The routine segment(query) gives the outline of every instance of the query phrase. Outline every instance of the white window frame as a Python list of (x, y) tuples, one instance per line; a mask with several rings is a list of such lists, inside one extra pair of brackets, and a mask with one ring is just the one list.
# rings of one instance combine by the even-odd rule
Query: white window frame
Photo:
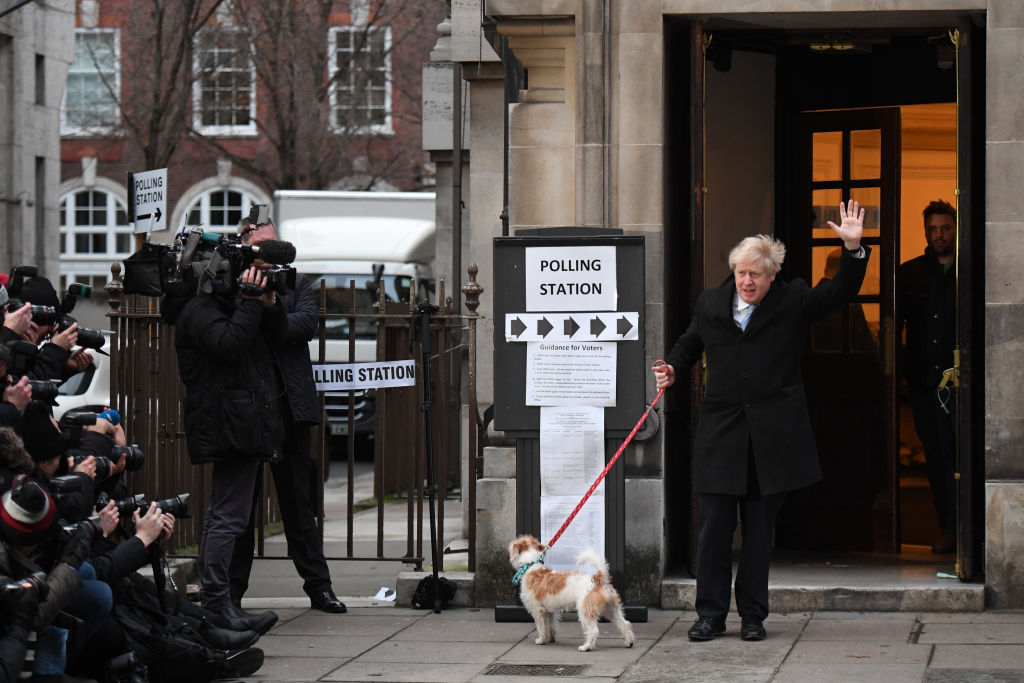
[[(79, 36), (108, 34), (113, 36), (112, 42), (114, 62), (114, 68), (112, 73), (114, 96), (113, 104), (114, 110), (114, 122), (88, 126), (69, 125), (67, 114), (67, 85), (62, 96), (60, 115), (61, 136), (82, 136), (102, 134), (108, 134), (119, 129), (121, 124), (121, 59), (120, 32), (119, 28), (113, 28), (76, 28), (75, 33), (76, 56)], [(74, 76), (74, 62), (69, 66), (68, 83)], [(95, 69), (90, 73), (99, 73), (99, 69)]]
[[(236, 28), (217, 27), (204, 29), (197, 34), (194, 43), (192, 100), (193, 128), (201, 134), (215, 137), (253, 136), (258, 134), (256, 122), (257, 105), (256, 70), (250, 47), (247, 59), (249, 74), (249, 123), (245, 125), (224, 124), (212, 125), (204, 125), (202, 121), (202, 95), (204, 76), (201, 65), (202, 61), (203, 39), (212, 33), (227, 35), (241, 36), (242, 32)], [(236, 50), (241, 49), (235, 39)]]
[[(62, 248), (60, 256), (60, 273), (66, 282), (72, 282), (84, 276), (91, 277), (103, 276), (105, 282), (111, 278), (110, 267), (112, 263), (122, 261), (134, 251), (134, 231), (132, 226), (127, 220), (127, 203), (116, 193), (98, 186), (89, 187), (79, 186), (61, 195), (59, 206), (63, 215), (59, 231)], [(82, 192), (97, 193), (105, 196), (106, 223), (99, 225), (78, 225), (73, 221), (76, 209), (75, 198)], [(103, 253), (75, 251), (76, 236), (83, 235), (103, 234), (106, 238), (106, 249)], [(128, 235), (128, 251), (117, 251), (117, 235)], [(120, 225), (116, 222), (118, 210), (125, 215), (126, 224)]]
[(204, 191), (189, 202), (182, 216), (182, 221), (191, 227), (198, 223), (187, 222), (192, 211), (198, 207), (200, 214), (199, 224), (207, 231), (223, 234), (236, 234), (237, 221), (233, 223), (213, 225), (210, 221), (211, 211), (211, 197), (214, 193), (233, 192), (241, 194), (240, 217), (248, 214), (251, 205), (261, 203), (260, 198), (247, 190), (234, 186), (212, 188)]
[[(393, 135), (392, 60), (391, 61), (392, 38), (391, 27), (386, 25), (372, 26), (366, 29), (359, 26), (344, 25), (330, 27), (328, 37), (328, 69), (331, 80), (329, 95), (330, 114), (329, 119), (333, 132), (352, 132), (357, 134), (380, 135)], [(384, 31), (384, 65), (383, 63), (385, 101), (384, 106), (384, 123), (368, 125), (350, 129), (338, 122), (336, 114), (337, 108), (339, 83), (333, 79), (338, 70), (338, 41), (337, 36), (341, 33), (358, 33), (364, 30), (371, 32)]]

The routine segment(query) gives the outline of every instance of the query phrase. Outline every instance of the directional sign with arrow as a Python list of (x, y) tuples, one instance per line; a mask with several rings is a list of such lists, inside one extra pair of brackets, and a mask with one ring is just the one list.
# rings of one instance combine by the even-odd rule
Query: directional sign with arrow
[(558, 341), (633, 341), (639, 339), (639, 312), (579, 312), (575, 313), (506, 313), (505, 336), (507, 342)]
[(127, 174), (128, 200), (128, 219), (135, 224), (135, 233), (144, 233), (166, 229), (167, 179), (167, 168), (154, 170)]

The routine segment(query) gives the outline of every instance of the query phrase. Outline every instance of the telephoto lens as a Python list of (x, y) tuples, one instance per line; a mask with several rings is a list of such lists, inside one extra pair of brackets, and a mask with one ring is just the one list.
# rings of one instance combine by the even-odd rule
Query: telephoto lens
[(126, 446), (114, 446), (111, 451), (111, 460), (117, 462), (120, 458), (122, 454), (126, 456), (126, 469), (129, 471), (138, 471), (143, 467), (145, 460), (144, 454), (138, 444), (130, 444)]
[[(190, 495), (189, 493), (183, 493), (161, 500), (155, 501), (157, 507), (164, 513), (171, 514), (177, 519), (189, 518), (187, 500)], [(146, 503), (146, 510), (150, 506)]]
[(114, 502), (115, 507), (121, 516), (129, 516), (137, 509), (144, 511), (148, 505), (145, 500), (144, 494), (137, 494), (133, 496), (118, 499), (112, 498), (106, 492), (102, 492), (97, 496), (96, 503), (96, 509), (104, 508), (110, 501)]
[(40, 570), (19, 579), (14, 579), (4, 576), (0, 576), (0, 604), (6, 604), (8, 600), (15, 600), (25, 591), (33, 591), (37, 600), (44, 600), (48, 595), (49, 587), (46, 581), (46, 574)]
[(59, 380), (29, 380), (28, 384), (31, 390), (33, 400), (37, 400), (46, 403), (50, 403), (55, 400), (59, 393), (59, 388), (62, 382)]

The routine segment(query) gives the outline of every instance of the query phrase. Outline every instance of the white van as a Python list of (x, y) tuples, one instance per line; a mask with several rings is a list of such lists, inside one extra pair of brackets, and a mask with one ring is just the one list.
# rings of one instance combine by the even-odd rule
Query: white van
[[(414, 282), (418, 301), (426, 300), (434, 288), (433, 264), (435, 247), (434, 193), (315, 191), (276, 191), (274, 195), (274, 219), (280, 239), (290, 242), (296, 247), (295, 269), (309, 278), (315, 296), (319, 297), (320, 279), (325, 281), (328, 313), (348, 313), (351, 306), (350, 282), (355, 281), (357, 313), (372, 313), (377, 296), (377, 282), (382, 281), (386, 297), (393, 301), (407, 301)], [(372, 319), (357, 319), (354, 359), (349, 358), (348, 319), (334, 319), (327, 322), (325, 363), (376, 361), (376, 328)], [(330, 434), (337, 438), (348, 434), (348, 392), (328, 392), (326, 398)], [(373, 390), (356, 394), (355, 434), (372, 438), (374, 425), (374, 394)], [(311, 358), (315, 364), (319, 359), (319, 339), (310, 342)]]

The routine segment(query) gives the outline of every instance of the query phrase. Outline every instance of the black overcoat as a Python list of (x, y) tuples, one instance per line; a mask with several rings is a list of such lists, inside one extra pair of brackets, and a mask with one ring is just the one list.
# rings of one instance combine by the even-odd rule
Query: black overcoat
[(303, 274), (297, 274), (295, 290), (285, 293), (279, 293), (277, 297), (286, 314), (286, 331), (271, 347), (271, 351), (280, 368), (280, 375), (284, 379), (288, 411), (292, 421), (309, 424), (320, 424), (320, 404), (314, 382), (308, 342), (316, 336), (319, 324), (319, 313), (309, 280)]
[(859, 260), (843, 251), (838, 276), (811, 289), (802, 279), (786, 283), (776, 279), (752, 315), (745, 331), (741, 331), (731, 315), (736, 283), (731, 276), (722, 286), (701, 292), (690, 327), (679, 337), (665, 361), (677, 371), (676, 387), (688, 385), (679, 379), (706, 352), (708, 377), (693, 450), (695, 492), (744, 496), (747, 486), (748, 452), (752, 452), (761, 493), (775, 494), (807, 486), (819, 480), (822, 475), (808, 413), (800, 368), (805, 338), (810, 324), (827, 316), (857, 295), (865, 274), (869, 253)]

